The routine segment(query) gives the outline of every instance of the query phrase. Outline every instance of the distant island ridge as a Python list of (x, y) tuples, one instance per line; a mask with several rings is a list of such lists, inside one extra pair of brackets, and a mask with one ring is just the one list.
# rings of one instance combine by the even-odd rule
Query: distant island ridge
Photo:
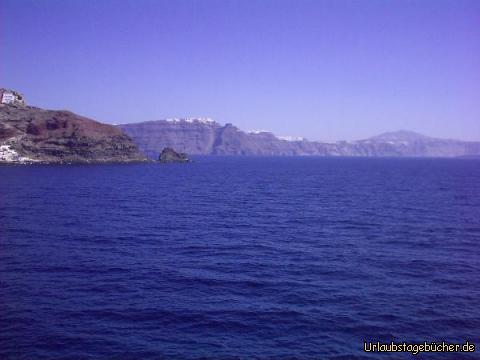
[(262, 130), (244, 131), (229, 123), (223, 125), (209, 118), (179, 118), (114, 125), (105, 124), (64, 110), (47, 110), (27, 105), (22, 94), (16, 91), (2, 88), (0, 92), (0, 163), (86, 163), (133, 162), (157, 160), (165, 148), (191, 155), (245, 155), (268, 156), (345, 156), (368, 157), (480, 157), (480, 142), (433, 138), (410, 131), (404, 130), (385, 133), (362, 140), (329, 142), (313, 141), (300, 137), (277, 136), (270, 132)]
[(194, 155), (246, 155), (275, 156), (280, 155), (289, 156), (346, 156), (387, 157), (475, 157), (480, 155), (480, 142), (435, 138), (405, 130), (388, 132), (362, 140), (329, 142), (313, 141), (300, 137), (277, 136), (271, 132), (262, 130), (244, 131), (229, 123), (223, 125), (209, 118), (175, 118), (169, 119), (116, 125), (132, 138), (142, 152), (151, 158), (156, 158), (163, 148), (170, 147), (182, 152)]

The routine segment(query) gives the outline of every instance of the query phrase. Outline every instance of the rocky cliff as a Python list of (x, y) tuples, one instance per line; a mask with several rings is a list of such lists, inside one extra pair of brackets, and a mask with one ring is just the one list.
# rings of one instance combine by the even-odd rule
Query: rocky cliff
[(161, 151), (166, 147), (174, 149), (178, 151), (190, 154), (209, 154), (217, 137), (217, 132), (222, 126), (212, 120), (202, 118), (194, 119), (172, 119), (157, 121), (153, 121), (130, 124), (118, 125), (118, 127), (131, 137), (138, 146), (141, 151), (152, 159), (157, 159)]
[(0, 163), (26, 163), (30, 162), (51, 163), (81, 163), (146, 161), (145, 157), (127, 135), (114, 126), (103, 124), (67, 111), (58, 111), (46, 110), (21, 104), (0, 104)]
[(467, 142), (455, 140), (433, 138), (405, 130), (382, 134), (368, 139), (353, 141), (341, 141), (330, 143), (311, 141), (304, 139), (280, 138), (269, 132), (263, 131), (245, 132), (231, 124), (222, 125), (209, 119), (172, 119), (119, 125), (150, 158), (157, 158), (164, 147), (171, 147), (190, 154), (215, 155), (306, 155), (329, 156), (379, 156), (444, 157), (474, 157), (480, 155), (480, 142)]

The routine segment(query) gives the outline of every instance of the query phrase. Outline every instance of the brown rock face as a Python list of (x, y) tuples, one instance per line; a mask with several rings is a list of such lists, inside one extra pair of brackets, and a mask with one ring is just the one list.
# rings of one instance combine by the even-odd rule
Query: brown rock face
[(103, 124), (67, 111), (61, 111), (43, 110), (38, 108), (26, 106), (0, 105), (0, 145), (7, 147), (21, 156), (37, 162), (62, 163), (128, 162), (146, 160), (129, 137), (118, 128), (114, 126)]

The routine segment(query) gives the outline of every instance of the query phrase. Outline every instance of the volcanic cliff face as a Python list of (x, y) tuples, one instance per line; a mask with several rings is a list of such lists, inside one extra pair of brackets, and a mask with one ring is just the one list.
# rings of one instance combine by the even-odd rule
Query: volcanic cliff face
[(171, 119), (165, 120), (144, 122), (131, 124), (118, 125), (118, 127), (131, 137), (138, 146), (141, 151), (152, 159), (157, 159), (162, 150), (167, 147), (189, 154), (209, 154), (215, 142), (217, 130), (222, 127), (212, 120), (201, 118), (189, 119)]
[(136, 146), (127, 135), (114, 126), (103, 124), (67, 111), (59, 111), (45, 110), (29, 106), (14, 104), (0, 104), (0, 163), (25, 162), (72, 163), (121, 162), (145, 161), (146, 157), (138, 151)]
[(371, 138), (355, 141), (341, 141), (330, 143), (311, 141), (304, 139), (280, 138), (266, 131), (244, 132), (231, 124), (221, 125), (211, 120), (199, 119), (172, 119), (119, 125), (150, 158), (157, 158), (164, 147), (171, 147), (190, 154), (217, 155), (306, 155), (329, 156), (368, 156), (397, 157), (401, 156), (424, 157), (453, 157), (480, 156), (480, 142), (467, 142), (455, 140), (433, 138), (405, 130), (381, 134)]

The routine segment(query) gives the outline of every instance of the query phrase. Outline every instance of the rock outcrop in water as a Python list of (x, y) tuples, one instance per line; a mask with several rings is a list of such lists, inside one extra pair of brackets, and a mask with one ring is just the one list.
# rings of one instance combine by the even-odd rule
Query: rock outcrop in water
[(138, 151), (137, 147), (128, 136), (115, 126), (105, 124), (80, 116), (68, 111), (60, 111), (46, 110), (26, 105), (22, 102), (16, 101), (8, 104), (0, 103), (0, 163), (90, 163), (147, 161), (146, 157)]
[(157, 158), (164, 147), (171, 147), (191, 154), (200, 155), (306, 155), (329, 156), (366, 156), (389, 157), (472, 157), (480, 155), (480, 142), (468, 142), (456, 140), (434, 138), (408, 131), (399, 131), (386, 133), (363, 140), (353, 141), (341, 141), (330, 143), (311, 141), (301, 138), (278, 137), (267, 131), (244, 132), (231, 124), (222, 125), (210, 119), (172, 119), (119, 125), (135, 142), (144, 153), (152, 158)]
[(189, 159), (187, 154), (183, 153), (179, 153), (174, 150), (168, 147), (163, 149), (160, 155), (158, 160), (162, 163), (181, 163), (190, 162), (190, 159)]

